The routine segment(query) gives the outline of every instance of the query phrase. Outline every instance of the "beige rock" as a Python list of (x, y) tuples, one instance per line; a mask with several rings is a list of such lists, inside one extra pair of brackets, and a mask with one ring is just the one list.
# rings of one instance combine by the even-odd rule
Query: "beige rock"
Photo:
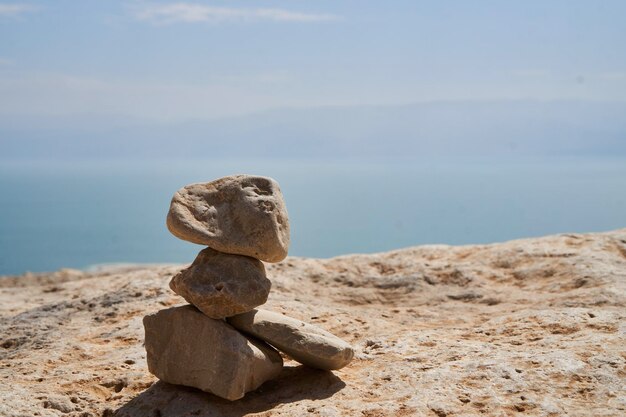
[(180, 272), (172, 278), (169, 285), (171, 289), (211, 318), (220, 319), (248, 311), (266, 302), (271, 286), (270, 280), (266, 278), (265, 269), (262, 262), (251, 257), (221, 253), (209, 248), (207, 248), (200, 252), (190, 267)]
[[(0, 417), (50, 417), (87, 415), (124, 417), (163, 416), (192, 416), (201, 417), (263, 415), (278, 417), (337, 415), (344, 416), (498, 416), (521, 415), (546, 416), (624, 416), (626, 408), (624, 381), (626, 334), (626, 229), (603, 233), (558, 235), (486, 245), (456, 246), (436, 245), (407, 248), (385, 253), (343, 256), (331, 259), (290, 258), (288, 262), (265, 265), (273, 289), (264, 310), (297, 312), (299, 318), (324, 328), (352, 344), (356, 355), (348, 367), (332, 372), (316, 370), (287, 359), (280, 375), (238, 401), (230, 402), (201, 391), (160, 382), (147, 370), (141, 318), (145, 315), (185, 300), (163, 289), (182, 265), (156, 266), (139, 265), (124, 272), (95, 271), (68, 276), (55, 272), (0, 279)], [(76, 409), (67, 415), (47, 405), (46, 400), (66, 397)]]
[(183, 306), (166, 309), (144, 317), (145, 343), (149, 371), (163, 381), (170, 383), (194, 387), (229, 400), (241, 399), (247, 392), (257, 389), (264, 382), (277, 376), (280, 372), (283, 364), (281, 356), (274, 349), (262, 342), (248, 339), (223, 321), (208, 318), (192, 306)]
[(315, 368), (327, 370), (339, 369), (347, 365), (352, 360), (354, 353), (352, 348), (347, 342), (316, 326), (274, 312), (258, 309), (229, 318), (228, 322), (234, 327), (244, 332), (264, 340), (302, 364)]
[(281, 191), (277, 182), (271, 178), (245, 175), (235, 175), (222, 178), (211, 182), (187, 185), (176, 192), (172, 199), (167, 219), (167, 226), (171, 233), (183, 240), (205, 245), (222, 252), (250, 256), (268, 262), (279, 262), (287, 256), (290, 238), (288, 216)]

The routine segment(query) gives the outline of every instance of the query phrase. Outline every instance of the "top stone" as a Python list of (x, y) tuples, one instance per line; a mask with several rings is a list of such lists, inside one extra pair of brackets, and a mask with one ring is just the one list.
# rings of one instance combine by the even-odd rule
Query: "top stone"
[(273, 178), (245, 175), (233, 175), (210, 182), (187, 185), (176, 192), (172, 199), (167, 219), (167, 226), (171, 233), (179, 238), (193, 243), (202, 244), (221, 252), (249, 256), (267, 262), (279, 262), (287, 256), (290, 237), (288, 216), (281, 191), (277, 182)]

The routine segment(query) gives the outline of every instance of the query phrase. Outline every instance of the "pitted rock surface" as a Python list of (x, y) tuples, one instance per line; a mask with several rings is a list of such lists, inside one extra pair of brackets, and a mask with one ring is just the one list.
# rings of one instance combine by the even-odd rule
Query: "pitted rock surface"
[(290, 239), (289, 219), (280, 187), (276, 181), (267, 177), (244, 175), (233, 175), (210, 182), (187, 185), (176, 192), (172, 199), (167, 219), (167, 226), (171, 233), (183, 240), (208, 246), (220, 252), (250, 256), (266, 262), (279, 262), (287, 256)]
[(263, 263), (256, 259), (245, 256), (220, 253), (210, 248), (207, 248), (200, 252), (190, 267), (175, 275), (170, 282), (170, 288), (209, 317), (216, 319), (220, 319), (249, 311), (255, 307), (265, 303), (271, 288), (271, 281), (267, 279)]
[(97, 417), (193, 416), (197, 417), (390, 416), (625, 416), (624, 384), (626, 361), (626, 229), (602, 233), (572, 233), (486, 245), (451, 246), (441, 245), (420, 246), (376, 254), (342, 256), (332, 259), (288, 258), (282, 263), (265, 265), (273, 286), (265, 308), (321, 327), (347, 341), (355, 350), (351, 364), (337, 371), (315, 370), (287, 358), (280, 374), (234, 403), (196, 389), (159, 382), (147, 369), (142, 316), (186, 302), (166, 288), (168, 282), (184, 265), (139, 266), (89, 272), (70, 270), (0, 279), (0, 416)]

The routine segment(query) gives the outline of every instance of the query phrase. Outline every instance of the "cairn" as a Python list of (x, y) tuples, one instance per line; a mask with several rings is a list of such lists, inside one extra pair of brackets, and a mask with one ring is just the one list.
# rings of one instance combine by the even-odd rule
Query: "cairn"
[(327, 370), (343, 368), (352, 360), (353, 350), (348, 343), (316, 326), (274, 312), (256, 309), (267, 301), (271, 285), (262, 262), (279, 262), (287, 256), (290, 237), (288, 216), (281, 191), (276, 181), (266, 177), (234, 175), (206, 183), (188, 185), (175, 192), (167, 218), (167, 226), (171, 233), (184, 240), (208, 246), (197, 255), (193, 263), (170, 280), (170, 288), (185, 299), (190, 305), (165, 309), (144, 317), (145, 343), (149, 371), (163, 381), (197, 388), (229, 400), (237, 400), (279, 374), (284, 362), (278, 350), (306, 366)]

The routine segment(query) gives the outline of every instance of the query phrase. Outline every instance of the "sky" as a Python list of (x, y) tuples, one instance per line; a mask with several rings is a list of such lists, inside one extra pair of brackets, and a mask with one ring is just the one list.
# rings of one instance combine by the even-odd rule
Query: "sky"
[(105, 120), (136, 120), (145, 123), (174, 123), (192, 120), (212, 120), (281, 108), (303, 108), (323, 106), (395, 105), (436, 101), (533, 99), (540, 100), (626, 101), (626, 2), (622, 0), (453, 1), (283, 0), (140, 1), (136, 0), (53, 0), (0, 1), (0, 123), (44, 124), (53, 120), (70, 125), (76, 117), (87, 116)]
[(0, 249), (4, 238), (9, 260), (22, 260), (17, 273), (31, 267), (34, 251), (54, 263), (39, 266), (42, 270), (105, 261), (174, 260), (170, 245), (155, 253), (144, 242), (166, 242), (162, 209), (167, 206), (172, 191), (185, 184), (239, 172), (275, 176), (285, 188), (293, 224), (294, 254), (324, 256), (355, 251), (373, 251), (426, 242), (484, 242), (545, 233), (623, 228), (626, 145), (626, 0), (0, 0), (0, 187), (6, 197), (0, 205)]

